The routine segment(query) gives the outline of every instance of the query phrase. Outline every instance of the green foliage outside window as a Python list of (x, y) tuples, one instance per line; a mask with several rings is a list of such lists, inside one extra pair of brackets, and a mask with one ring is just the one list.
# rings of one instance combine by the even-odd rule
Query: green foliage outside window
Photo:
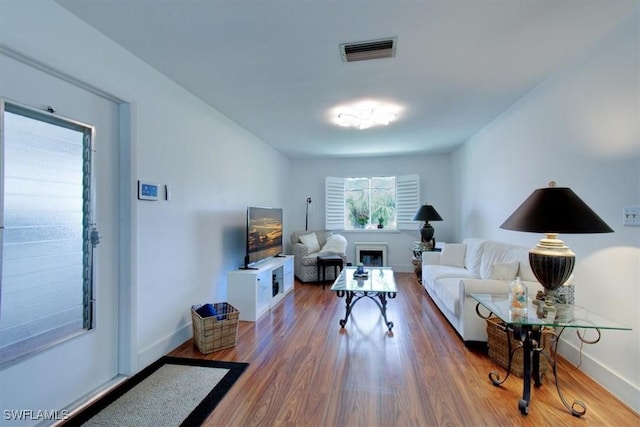
[(386, 226), (392, 222), (393, 222), (395, 215), (395, 200), (391, 198), (391, 195), (387, 194), (382, 194), (381, 197), (375, 199), (375, 205), (373, 209), (373, 218), (376, 223), (380, 226)]
[(378, 177), (374, 178), (350, 178), (345, 180), (346, 229), (383, 228), (387, 227), (395, 228), (396, 213), (395, 198), (395, 177)]
[(353, 228), (360, 228), (358, 229), (366, 228), (369, 222), (369, 201), (368, 192), (358, 190), (347, 193), (346, 204), (349, 217), (349, 222)]

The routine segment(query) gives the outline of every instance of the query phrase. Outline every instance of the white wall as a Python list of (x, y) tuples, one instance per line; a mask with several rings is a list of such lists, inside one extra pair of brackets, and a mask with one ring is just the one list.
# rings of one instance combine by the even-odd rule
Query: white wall
[[(286, 207), (290, 161), (286, 158), (170, 81), (50, 0), (33, 0), (28, 2), (2, 2), (0, 9), (0, 44), (8, 47), (130, 103), (130, 128), (123, 131), (130, 136), (131, 151), (122, 155), (121, 174), (131, 174), (132, 211), (129, 217), (120, 218), (121, 223), (131, 224), (131, 275), (123, 278), (121, 289), (130, 295), (131, 312), (129, 322), (121, 326), (131, 334), (120, 371), (141, 369), (191, 336), (189, 310), (193, 303), (224, 301), (226, 297), (226, 271), (236, 268), (243, 263), (246, 207), (252, 205)], [(30, 392), (36, 388), (52, 395), (59, 392), (46, 376), (33, 377), (25, 365), (14, 365), (11, 369), (22, 382), (2, 385), (10, 388), (14, 402), (20, 402), (18, 409), (57, 409), (34, 404)], [(145, 202), (135, 200), (136, 179), (142, 179), (170, 186), (171, 201)], [(71, 358), (78, 355), (66, 354), (57, 347), (56, 357)], [(285, 210), (285, 225), (290, 214)], [(52, 357), (51, 352), (41, 357)], [(78, 397), (69, 396), (68, 402)], [(286, 224), (285, 233), (291, 232)]]
[[(622, 227), (622, 210), (624, 206), (640, 205), (640, 145), (639, 112), (640, 76), (638, 16), (636, 14), (607, 38), (551, 76), (542, 84), (481, 132), (466, 142), (453, 156), (454, 170), (459, 171), (456, 178), (456, 207), (461, 213), (456, 240), (473, 236), (495, 239), (533, 247), (541, 235), (502, 230), (498, 227), (534, 189), (546, 186), (550, 180), (571, 188), (614, 229), (615, 233), (600, 235), (561, 235), (578, 256), (575, 270), (576, 302), (622, 324), (634, 328), (631, 332), (603, 331), (600, 343), (583, 347), (583, 369), (636, 410), (640, 411), (640, 234), (640, 227)], [(568, 344), (562, 343), (562, 352), (577, 363), (579, 344), (573, 332), (566, 333)]]
[[(454, 238), (455, 214), (452, 207), (451, 180), (451, 164), (450, 155), (442, 155), (357, 158), (343, 159), (297, 160), (292, 165), (291, 211), (293, 216), (290, 222), (293, 230), (305, 230), (305, 209), (307, 196), (313, 200), (309, 221), (309, 230), (325, 229), (325, 180), (326, 176), (348, 177), (394, 176), (416, 174), (420, 175), (421, 203), (431, 203), (442, 217), (444, 221), (432, 222), (435, 232), (435, 236), (438, 241), (450, 241)], [(413, 271), (411, 246), (414, 241), (420, 240), (419, 230), (423, 223), (416, 223), (415, 231), (363, 230), (341, 232), (349, 242), (347, 253), (348, 262), (354, 262), (355, 258), (354, 242), (388, 242), (388, 264), (398, 271)]]
[[(246, 217), (246, 206), (251, 205), (284, 207), (290, 161), (200, 103), (189, 100), (190, 95), (178, 91), (168, 99), (153, 99), (147, 105), (137, 102), (137, 177), (168, 185), (171, 192), (171, 200), (167, 202), (138, 202), (137, 207), (137, 256), (138, 340), (141, 367), (148, 364), (189, 337), (191, 332), (188, 307), (195, 302), (222, 301), (226, 299), (226, 272), (243, 264)], [(176, 108), (181, 97), (193, 105), (188, 108)], [(182, 327), (182, 333), (175, 336), (175, 331)], [(173, 123), (169, 127), (158, 124)], [(157, 88), (150, 88), (156, 94)]]

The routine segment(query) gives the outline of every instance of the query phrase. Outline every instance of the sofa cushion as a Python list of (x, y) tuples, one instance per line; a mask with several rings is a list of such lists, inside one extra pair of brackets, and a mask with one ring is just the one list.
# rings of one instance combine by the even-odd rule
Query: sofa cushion
[(442, 278), (471, 278), (475, 277), (472, 273), (463, 268), (443, 265), (423, 265), (422, 271), (423, 285), (429, 288), (433, 288), (435, 281)]
[(436, 295), (441, 301), (446, 308), (457, 316), (459, 316), (461, 312), (460, 295), (460, 278), (442, 278), (437, 280), (434, 285), (434, 291)]
[(486, 241), (482, 239), (476, 238), (469, 238), (462, 241), (466, 245), (465, 262), (464, 267), (472, 273), (476, 277), (480, 277), (480, 270), (482, 258), (483, 247)]
[(512, 261), (514, 262), (495, 263), (491, 266), (489, 276), (490, 279), (503, 280), (513, 280), (515, 279), (519, 269), (519, 261)]
[(333, 234), (327, 238), (325, 245), (320, 249), (319, 253), (332, 253), (345, 254), (347, 246), (347, 241), (345, 237), (339, 234)]
[(299, 236), (300, 241), (306, 246), (308, 247), (309, 253), (314, 253), (319, 251), (320, 249), (320, 245), (318, 241), (318, 239), (315, 232)]
[(527, 254), (526, 260), (521, 259), (519, 262), (519, 269), (517, 274), (522, 280), (527, 281), (536, 282), (538, 281), (533, 272), (531, 268)]
[(466, 244), (445, 244), (442, 250), (440, 258), (440, 264), (443, 265), (453, 266), (457, 267), (464, 268), (465, 255), (466, 249)]
[(486, 241), (482, 253), (480, 276), (482, 279), (486, 279), (490, 278), (491, 269), (494, 264), (506, 262), (519, 262), (524, 261), (528, 263), (528, 248), (518, 246), (496, 241)]

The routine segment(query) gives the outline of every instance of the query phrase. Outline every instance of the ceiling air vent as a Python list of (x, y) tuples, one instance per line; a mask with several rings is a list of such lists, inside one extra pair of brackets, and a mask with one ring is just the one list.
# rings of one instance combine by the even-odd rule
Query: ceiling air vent
[(345, 43), (340, 45), (340, 50), (343, 62), (350, 62), (394, 57), (396, 52), (397, 38), (392, 38), (383, 39), (351, 43)]

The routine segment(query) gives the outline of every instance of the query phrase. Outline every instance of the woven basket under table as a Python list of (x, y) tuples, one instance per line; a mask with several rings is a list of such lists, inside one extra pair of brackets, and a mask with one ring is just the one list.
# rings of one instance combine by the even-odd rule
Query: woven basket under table
[[(489, 358), (495, 363), (506, 370), (508, 367), (509, 353), (507, 340), (511, 338), (511, 350), (520, 343), (514, 339), (509, 331), (505, 328), (505, 324), (498, 317), (492, 316), (487, 321), (488, 347)], [(521, 347), (514, 351), (510, 373), (519, 377), (523, 377), (524, 373), (523, 362), (523, 348)], [(542, 347), (545, 352), (549, 352), (551, 341), (548, 336), (544, 331), (541, 335)], [(548, 367), (548, 360), (544, 355), (540, 355), (540, 359), (539, 370), (540, 374), (545, 373)]]
[(203, 318), (195, 311), (201, 306), (192, 306), (191, 311), (194, 341), (201, 353), (208, 354), (226, 348), (235, 346), (236, 340), (239, 315), (239, 311), (231, 305), (225, 302), (213, 304), (217, 314), (212, 316)]

